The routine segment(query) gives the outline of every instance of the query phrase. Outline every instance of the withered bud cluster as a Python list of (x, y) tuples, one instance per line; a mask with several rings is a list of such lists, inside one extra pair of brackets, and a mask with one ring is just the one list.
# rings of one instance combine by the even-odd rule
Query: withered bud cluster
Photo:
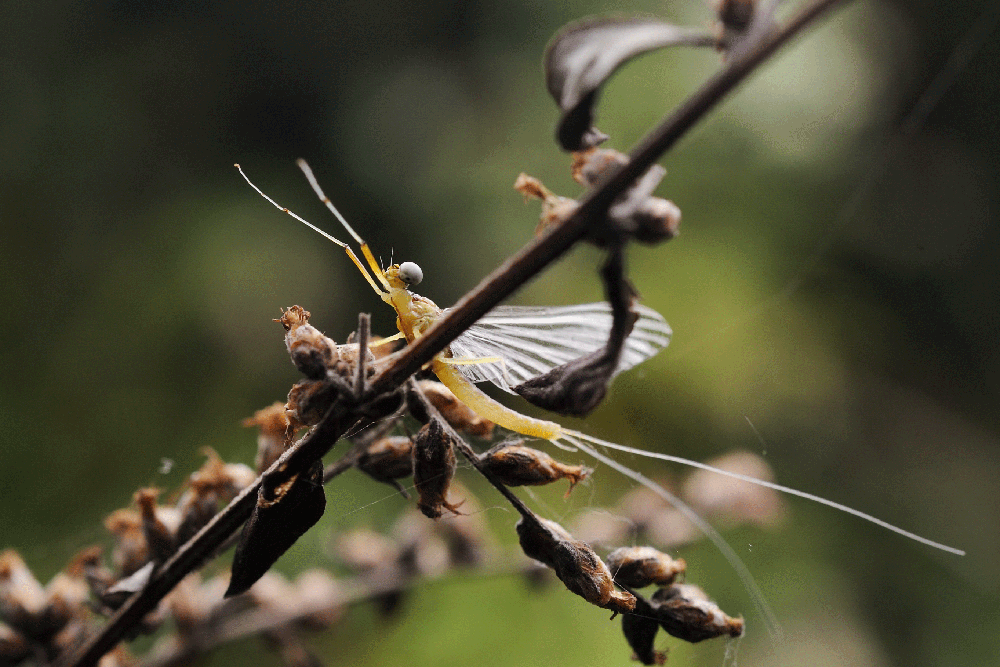
[[(285, 410), (292, 432), (318, 424), (336, 399), (354, 396), (356, 375), (358, 369), (360, 349), (357, 344), (338, 345), (309, 323), (310, 313), (298, 305), (286, 309), (277, 320), (286, 330), (285, 342), (293, 363), (306, 377), (290, 390)], [(374, 373), (375, 356), (366, 347), (365, 352), (366, 380)], [(396, 406), (389, 406), (388, 411), (392, 411)]]
[(447, 494), (457, 466), (452, 438), (437, 418), (432, 418), (418, 433), (413, 440), (413, 480), (419, 494), (418, 507), (428, 518), (439, 518), (447, 511), (460, 515), (458, 508), (463, 502), (454, 503), (447, 501)]
[[(616, 199), (608, 211), (608, 229), (594, 235), (590, 240), (603, 246), (613, 239), (631, 238), (642, 243), (654, 244), (669, 240), (677, 235), (681, 219), (681, 211), (673, 202), (651, 195), (667, 172), (660, 165), (653, 165), (637, 182)], [(527, 198), (542, 200), (542, 214), (535, 232), (538, 236), (549, 227), (559, 224), (575, 212), (579, 205), (576, 200), (556, 195), (535, 178), (522, 173), (516, 179), (514, 187)], [(586, 187), (593, 187), (613, 171), (626, 165), (629, 157), (615, 150), (593, 147), (573, 153), (572, 173), (574, 180)]]
[[(34, 577), (19, 555), (11, 549), (0, 555), (0, 664), (14, 665), (30, 657), (52, 659), (79, 643), (86, 633), (94, 609), (103, 614), (111, 613), (147, 583), (156, 565), (166, 560), (217, 513), (221, 505), (228, 502), (256, 477), (246, 465), (225, 463), (213, 451), (206, 449), (207, 460), (203, 466), (189, 477), (184, 493), (171, 505), (158, 504), (159, 490), (148, 488), (137, 491), (134, 497), (138, 509), (120, 509), (108, 516), (104, 523), (115, 539), (110, 568), (103, 562), (101, 547), (90, 547), (82, 551), (43, 588)], [(162, 607), (145, 617), (135, 632), (153, 632), (163, 621), (166, 608)], [(130, 663), (131, 659), (122, 648), (106, 655), (100, 664), (105, 667)]]
[(636, 598), (630, 592), (618, 590), (608, 567), (588, 544), (575, 539), (561, 526), (555, 522), (531, 515), (522, 517), (516, 527), (522, 549), (526, 555), (550, 567), (568, 589), (596, 606), (611, 610), (615, 614), (631, 612), (635, 608)]
[(86, 628), (85, 622), (90, 614), (86, 604), (89, 592), (84, 576), (84, 561), (91, 556), (89, 551), (78, 555), (44, 587), (37, 580), (17, 552), (13, 550), (0, 551), (0, 649), (0, 664), (16, 664), (32, 656), (41, 656), (48, 661), (80, 640)]
[(546, 453), (517, 443), (500, 443), (479, 456), (482, 469), (495, 476), (499, 481), (508, 486), (543, 485), (568, 478), (570, 485), (566, 495), (570, 493), (575, 485), (590, 475), (593, 471), (589, 467), (568, 465), (558, 462)]
[(659, 589), (648, 599), (636, 593), (635, 613), (622, 617), (623, 634), (635, 653), (634, 658), (647, 665), (665, 663), (665, 653), (653, 649), (657, 632), (661, 628), (674, 637), (693, 643), (720, 636), (738, 637), (742, 634), (744, 627), (743, 619), (728, 616), (695, 585), (675, 583), (676, 577), (684, 572), (686, 565), (683, 559), (675, 560), (650, 546), (620, 548), (608, 555), (608, 564), (618, 584), (633, 589), (656, 585)]
[(648, 600), (642, 596), (636, 596), (637, 603), (634, 613), (622, 617), (623, 634), (634, 652), (634, 658), (645, 665), (664, 664), (666, 653), (654, 649), (656, 634), (661, 628), (674, 637), (692, 643), (723, 636), (738, 637), (744, 633), (744, 622), (742, 618), (732, 618), (725, 613), (696, 585), (675, 583), (657, 590)]

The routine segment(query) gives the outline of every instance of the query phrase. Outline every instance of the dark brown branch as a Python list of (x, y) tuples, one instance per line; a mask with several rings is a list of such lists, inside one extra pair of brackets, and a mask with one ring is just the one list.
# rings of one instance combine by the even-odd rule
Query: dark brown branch
[[(385, 370), (370, 382), (364, 398), (368, 400), (393, 390), (435, 356), (467, 328), (562, 255), (586, 235), (588, 228), (603, 221), (609, 206), (670, 147), (768, 57), (819, 16), (844, 0), (814, 0), (793, 18), (727, 64), (635, 147), (628, 163), (585, 195), (578, 210), (546, 236), (529, 244), (483, 280), (424, 335), (399, 353)], [(58, 663), (67, 667), (92, 666), (110, 650), (188, 574), (196, 569), (250, 517), (264, 476), (245, 490), (154, 573), (148, 585), (125, 604), (96, 635)], [(324, 455), (358, 418), (358, 404), (336, 403), (319, 425), (271, 466), (263, 475), (291, 476), (302, 471)], [(524, 507), (502, 484), (498, 488), (517, 507)]]

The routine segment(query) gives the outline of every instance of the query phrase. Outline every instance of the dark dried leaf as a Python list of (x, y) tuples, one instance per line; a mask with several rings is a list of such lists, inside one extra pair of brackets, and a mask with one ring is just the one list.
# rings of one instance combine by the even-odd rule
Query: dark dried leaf
[(594, 113), (593, 109), (599, 89), (617, 68), (634, 57), (655, 49), (677, 45), (714, 46), (716, 38), (704, 31), (679, 27), (654, 19), (632, 18), (592, 18), (569, 25), (558, 33), (546, 50), (544, 65), (548, 90), (564, 113), (557, 131), (559, 144), (567, 151), (576, 151), (592, 147), (601, 142), (604, 136), (593, 125)]
[(323, 464), (317, 460), (307, 471), (275, 485), (265, 478), (260, 490), (257, 504), (251, 517), (245, 526), (234, 556), (231, 580), (225, 596), (229, 597), (247, 591), (293, 543), (320, 519), (325, 509), (326, 501), (323, 485)]

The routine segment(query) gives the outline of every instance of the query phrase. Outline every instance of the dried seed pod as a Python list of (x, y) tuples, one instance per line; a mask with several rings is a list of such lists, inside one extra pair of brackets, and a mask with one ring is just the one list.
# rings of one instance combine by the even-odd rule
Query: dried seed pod
[(551, 521), (522, 517), (516, 527), (522, 549), (526, 555), (550, 566), (568, 589), (595, 605), (612, 611), (616, 614), (630, 612), (635, 608), (636, 598), (630, 593), (616, 589), (608, 567), (587, 544), (575, 540), (560, 526)]
[(609, 554), (607, 564), (619, 584), (631, 588), (641, 588), (654, 584), (665, 586), (672, 583), (678, 574), (684, 572), (687, 563), (682, 559), (676, 560), (652, 547), (622, 547)]
[(259, 433), (257, 443), (258, 447), (255, 462), (255, 467), (258, 472), (263, 472), (291, 445), (292, 425), (287, 413), (285, 404), (276, 402), (271, 405), (255, 412), (253, 416), (243, 420), (242, 425), (248, 427), (259, 427)]
[(284, 310), (281, 317), (275, 321), (281, 323), (286, 332), (285, 343), (294, 364), (308, 379), (319, 380), (325, 378), (328, 370), (334, 367), (340, 358), (337, 346), (333, 340), (325, 336), (308, 322), (311, 313), (296, 305)]
[(56, 574), (45, 587), (47, 601), (44, 616), (52, 623), (54, 628), (60, 629), (72, 621), (81, 619), (87, 615), (86, 603), (89, 597), (89, 588), (86, 578), (86, 573), (94, 561), (99, 560), (100, 547), (91, 547), (80, 552), (72, 558), (63, 571)]
[(157, 506), (157, 498), (161, 491), (154, 488), (145, 488), (136, 492), (134, 498), (140, 509), (143, 533), (153, 561), (157, 563), (162, 563), (169, 559), (176, 549), (177, 545), (175, 538), (177, 529), (180, 524), (180, 516), (176, 508), (162, 507)]
[(115, 536), (116, 544), (111, 557), (112, 563), (121, 576), (128, 576), (140, 569), (149, 561), (149, 549), (143, 534), (142, 520), (139, 514), (130, 509), (122, 509), (114, 512), (105, 519), (104, 524), (107, 530)]
[(437, 419), (431, 419), (420, 431), (414, 439), (413, 458), (413, 480), (419, 494), (418, 507), (427, 517), (435, 519), (440, 518), (446, 510), (456, 514), (461, 503), (450, 503), (447, 499), (448, 490), (457, 466), (452, 439)]
[(507, 486), (544, 485), (563, 479), (568, 479), (570, 483), (567, 496), (574, 486), (592, 473), (592, 469), (582, 466), (574, 466), (560, 463), (544, 452), (515, 443), (501, 443), (480, 455), (479, 460), (485, 470), (490, 473)]
[(409, 498), (407, 492), (396, 480), (413, 476), (413, 443), (410, 438), (403, 436), (392, 436), (376, 440), (367, 446), (359, 455), (355, 464), (357, 468), (377, 481), (394, 486), (404, 497)]
[(732, 618), (725, 614), (707, 595), (700, 587), (690, 584), (675, 584), (660, 589), (651, 597), (651, 603), (656, 610), (656, 614), (662, 628), (674, 637), (693, 643), (725, 635), (732, 637), (742, 636), (744, 629), (744, 622), (742, 618)]
[(293, 386), (289, 392), (286, 410), (294, 430), (318, 424), (340, 394), (335, 386), (325, 380), (301, 380)]
[(441, 414), (444, 419), (455, 429), (473, 436), (484, 438), (490, 438), (493, 432), (494, 424), (478, 415), (456, 397), (446, 386), (439, 382), (430, 380), (423, 380), (418, 383), (420, 389), (429, 401)]

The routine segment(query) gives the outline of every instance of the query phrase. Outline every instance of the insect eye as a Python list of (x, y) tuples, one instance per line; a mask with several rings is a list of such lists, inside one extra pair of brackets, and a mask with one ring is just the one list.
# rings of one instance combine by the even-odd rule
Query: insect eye
[(415, 285), (420, 283), (424, 277), (421, 269), (416, 263), (410, 262), (403, 262), (399, 267), (397, 275), (402, 282), (407, 285)]

